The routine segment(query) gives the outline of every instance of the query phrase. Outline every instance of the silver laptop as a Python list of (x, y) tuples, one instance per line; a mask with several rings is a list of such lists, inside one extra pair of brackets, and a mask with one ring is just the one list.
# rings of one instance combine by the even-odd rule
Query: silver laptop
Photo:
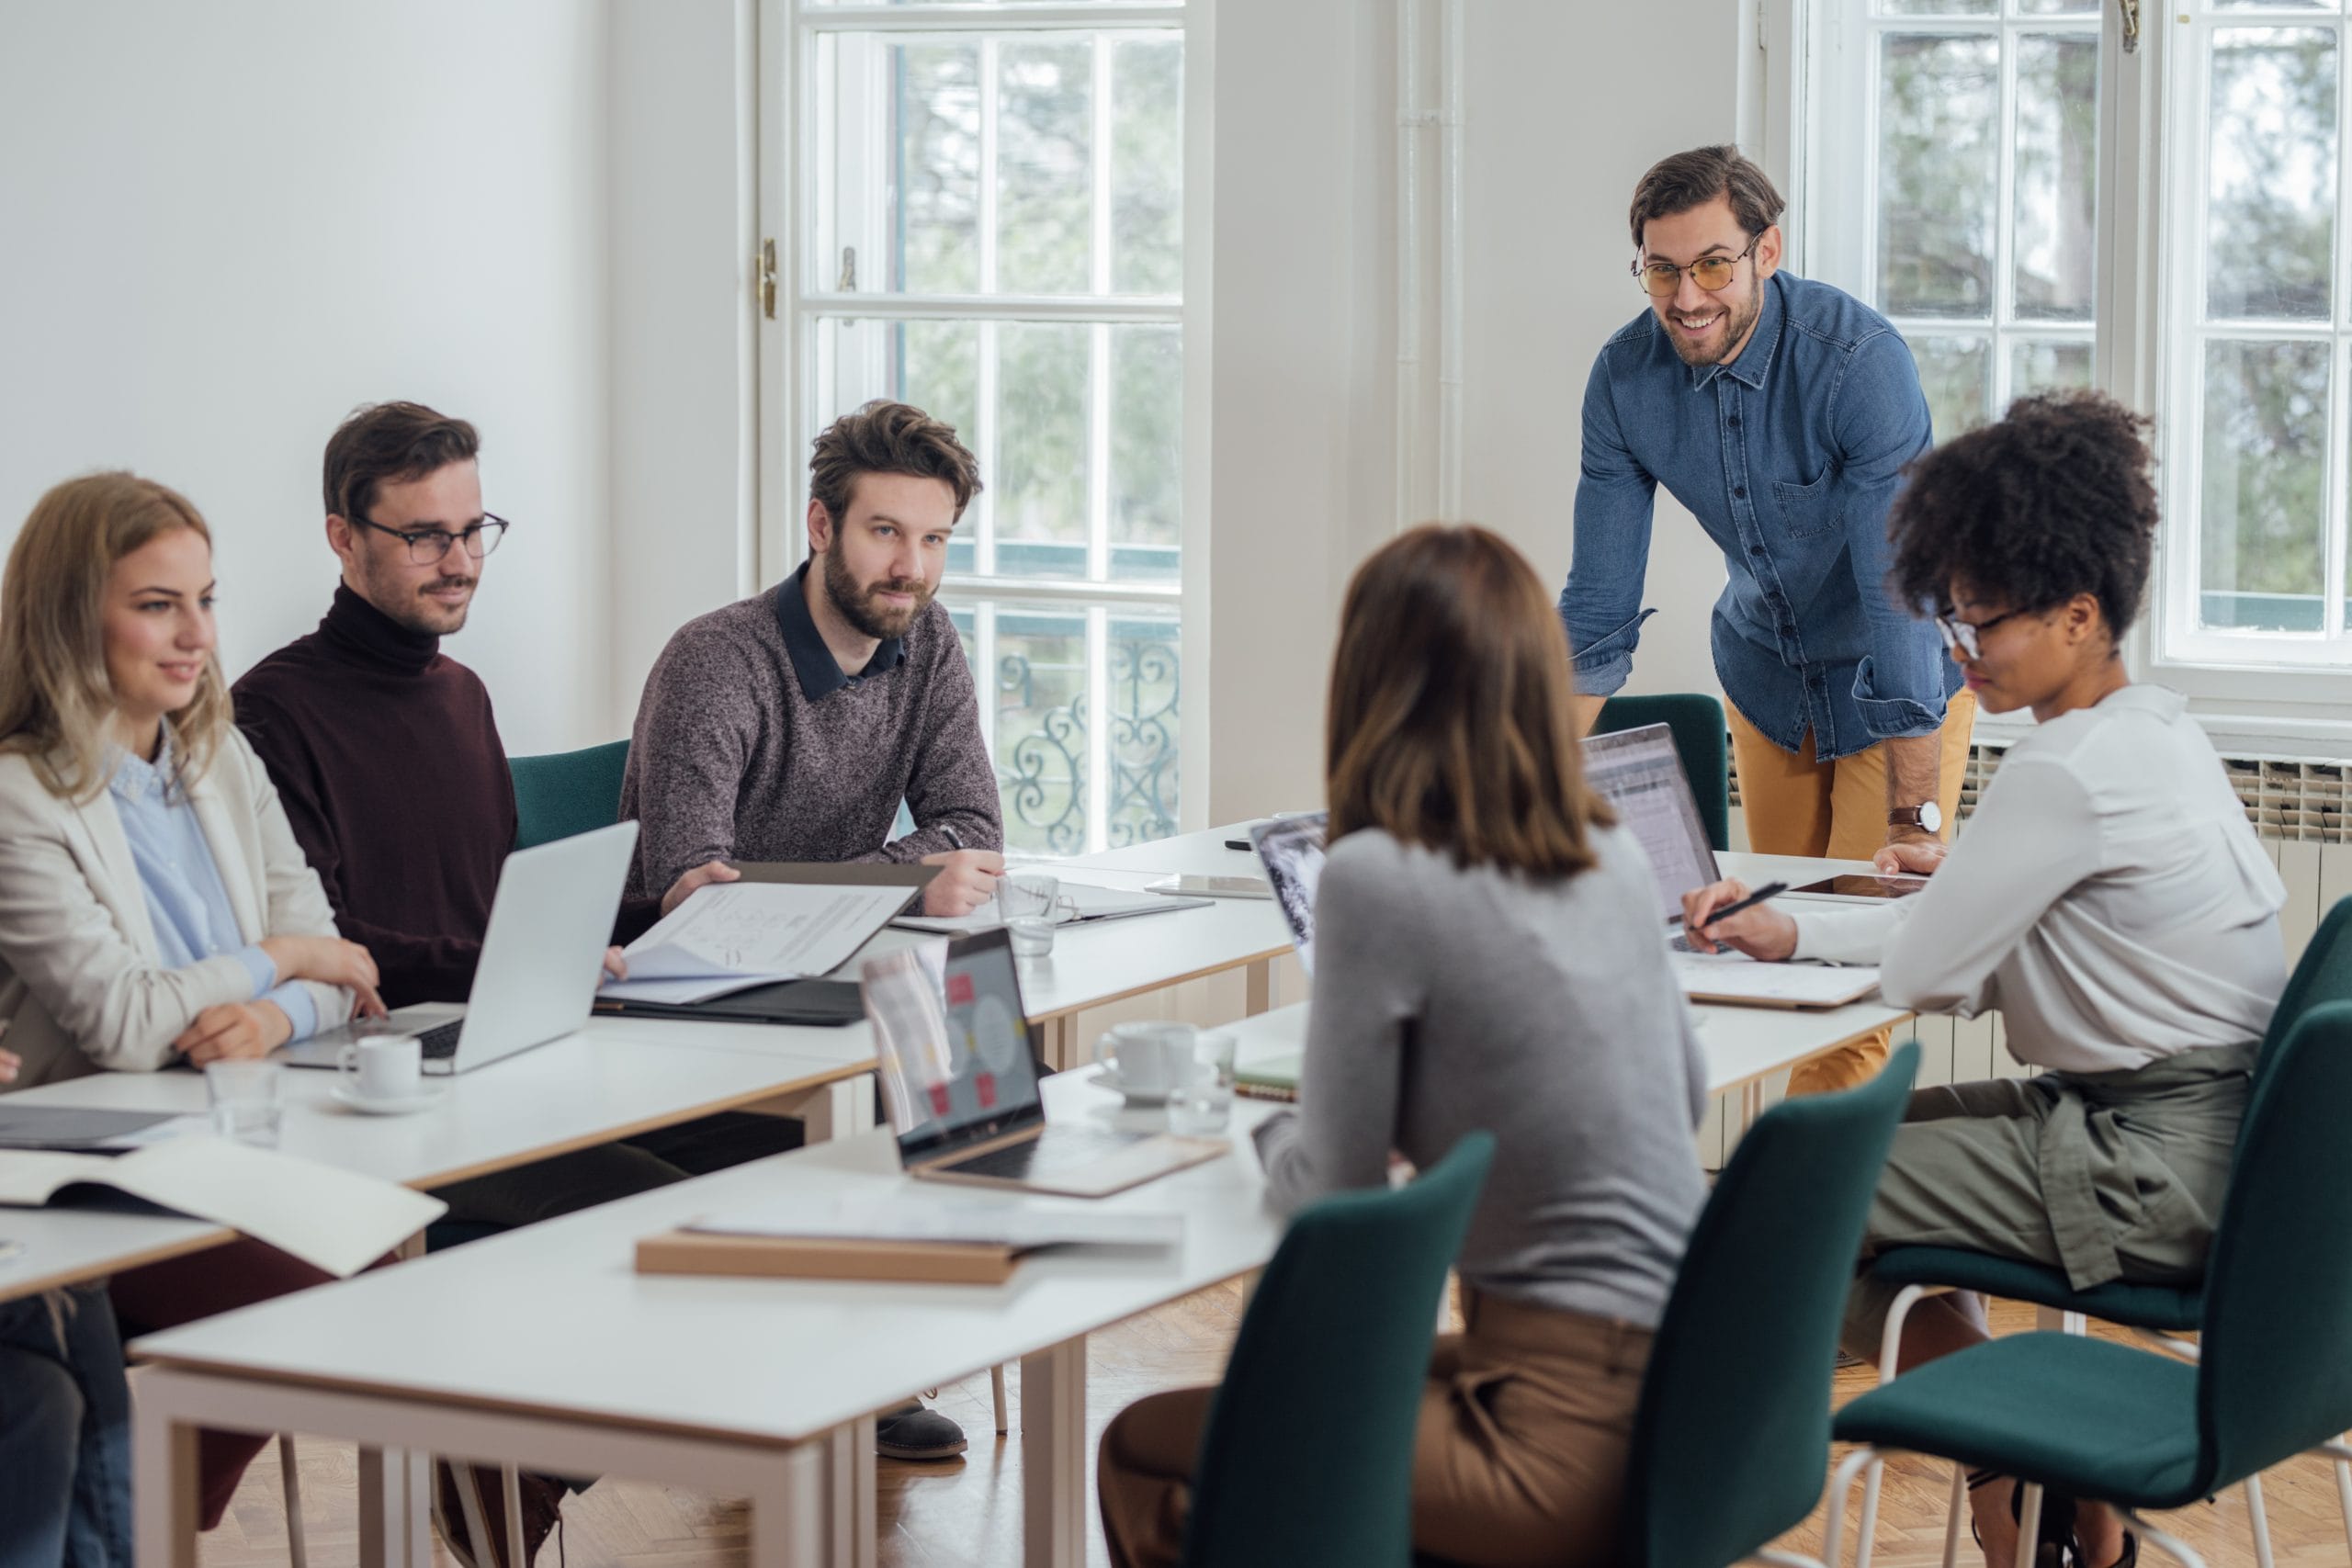
[(1669, 727), (1660, 723), (1584, 739), (1582, 760), (1586, 785), (1607, 800), (1648, 855), (1657, 886), (1662, 917), (1679, 924), (1684, 894), (1721, 880), (1722, 874)]
[(895, 952), (867, 962), (862, 981), (875, 1032), (885, 1101), (906, 1172), (918, 1179), (1083, 1197), (1102, 1197), (1222, 1155), (1227, 1142), (1070, 1124), (1047, 1124), (1039, 1090), (1035, 1029), (1027, 1020), (1007, 930), (1001, 928), (946, 942)]
[(573, 1032), (590, 1015), (639, 829), (634, 820), (510, 853), (502, 870), (473, 984), (466, 1004), (422, 1003), (393, 1010), (388, 1019), (357, 1021), (284, 1049), (282, 1056), (291, 1066), (335, 1068), (342, 1045), (365, 1034), (415, 1033), (423, 1042), (424, 1073), (445, 1075), (473, 1069)]

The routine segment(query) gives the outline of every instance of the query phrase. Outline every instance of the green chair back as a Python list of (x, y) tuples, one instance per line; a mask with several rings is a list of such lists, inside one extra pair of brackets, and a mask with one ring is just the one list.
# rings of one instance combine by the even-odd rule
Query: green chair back
[(2331, 908), (2303, 951), (2281, 995), (2263, 1043), (2262, 1058), (2256, 1068), (2257, 1079), (2264, 1074), (2264, 1064), (2305, 1010), (2328, 1002), (2352, 1000), (2352, 897), (2346, 897)]
[(1711, 845), (1719, 852), (1729, 849), (1729, 771), (1724, 707), (1714, 697), (1698, 693), (1641, 696), (1615, 695), (1605, 701), (1591, 733), (1604, 734), (1661, 723), (1669, 727), (1680, 761), (1691, 785)]
[(2268, 1468), (2352, 1428), (2352, 1140), (2342, 1135), (2342, 1119), (2352, 1103), (2352, 1002), (2332, 1001), (2307, 1009), (2267, 1052), (2266, 1084), (2249, 1106), (2207, 1271), (2197, 1399), (2202, 1475), (2189, 1490), (2199, 1495)]
[(509, 759), (519, 809), (516, 849), (526, 849), (607, 826), (618, 820), (622, 782), (630, 746), (627, 739), (573, 751)]
[(1784, 1101), (1757, 1121), (1736, 1145), (1693, 1230), (1649, 1359), (1631, 1445), (1623, 1558), (1644, 1568), (1717, 1568), (1739, 1561), (1804, 1519), (1820, 1498), (1830, 1444), (1829, 1393), (1839, 1329), (1871, 1200), (1915, 1076), (1919, 1047), (1906, 1043), (1875, 1078), (1851, 1090)]
[(1462, 1242), (1495, 1151), (1491, 1134), (1468, 1134), (1438, 1164), (1403, 1190), (1349, 1192), (1322, 1200), (1298, 1213), (1259, 1283), (1212, 1406), (1195, 1468), (1184, 1561), (1194, 1568), (1403, 1568), (1410, 1562), (1410, 1478), (1419, 1412), (1445, 1277)]

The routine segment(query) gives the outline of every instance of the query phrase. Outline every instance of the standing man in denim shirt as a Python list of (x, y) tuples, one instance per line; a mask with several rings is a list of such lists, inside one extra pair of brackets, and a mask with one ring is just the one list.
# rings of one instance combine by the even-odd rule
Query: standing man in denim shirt
[[(1883, 317), (1838, 289), (1780, 272), (1782, 200), (1763, 171), (1728, 145), (1681, 152), (1655, 165), (1638, 184), (1630, 212), (1636, 273), (1652, 308), (1603, 345), (1586, 388), (1572, 567), (1560, 599), (1587, 727), (1627, 678), (1647, 610), (1640, 607), (1657, 486), (1664, 485), (1723, 550), (1729, 580), (1713, 610), (1710, 637), (1730, 722), (1750, 846), (1760, 852), (1876, 860), (1884, 870), (1932, 871), (1957, 803), (1975, 705), (1929, 624), (1889, 592), (1886, 515), (1906, 464), (1932, 445), (1928, 412), (1909, 348)], [(1797, 1069), (1792, 1094), (1841, 1089), (1874, 1075), (1888, 1052), (1884, 1032)]]

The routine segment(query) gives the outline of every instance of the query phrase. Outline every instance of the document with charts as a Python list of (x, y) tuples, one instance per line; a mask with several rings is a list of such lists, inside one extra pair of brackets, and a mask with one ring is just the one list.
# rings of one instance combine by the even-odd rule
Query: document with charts
[(822, 976), (842, 966), (899, 912), (910, 897), (907, 887), (745, 882), (701, 887), (625, 951), (628, 979), (606, 982), (599, 994), (630, 1000), (690, 1004), (754, 986)]

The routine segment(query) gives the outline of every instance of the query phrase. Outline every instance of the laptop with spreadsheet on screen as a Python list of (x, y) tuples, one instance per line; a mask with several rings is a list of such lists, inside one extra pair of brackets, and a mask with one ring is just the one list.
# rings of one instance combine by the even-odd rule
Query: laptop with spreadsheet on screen
[(1081, 1197), (1104, 1196), (1214, 1157), (1228, 1146), (1223, 1139), (1183, 1138), (1083, 1124), (1049, 1125), (1045, 1116), (1032, 1027), (1027, 1019), (1008, 931), (1000, 929), (885, 954), (864, 964), (861, 984), (876, 1043), (885, 1103), (907, 1173), (917, 1178)]
[(1610, 803), (1649, 857), (1658, 889), (1661, 917), (1679, 921), (1682, 895), (1722, 879), (1722, 874), (1668, 726), (1660, 724), (1585, 738), (1581, 745), (1585, 784)]

